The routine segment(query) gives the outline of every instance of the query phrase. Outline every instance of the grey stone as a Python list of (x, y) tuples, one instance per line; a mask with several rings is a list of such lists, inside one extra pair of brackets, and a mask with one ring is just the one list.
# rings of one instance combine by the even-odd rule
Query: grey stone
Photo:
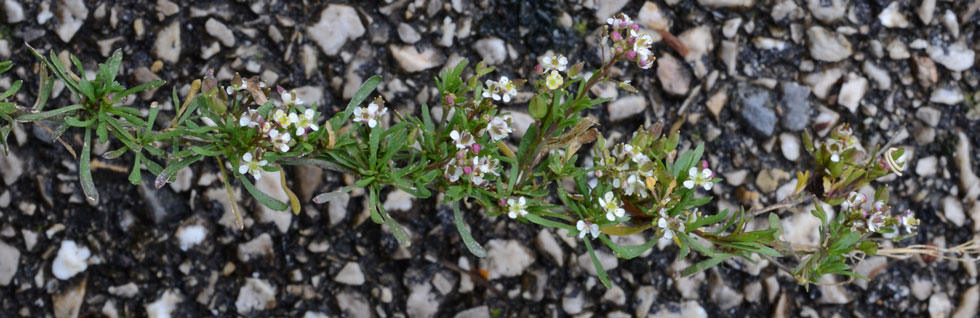
[(19, 266), (20, 252), (17, 248), (13, 247), (2, 241), (0, 241), (0, 286), (8, 286), (15, 275)]
[(809, 124), (811, 111), (811, 107), (809, 97), (811, 90), (810, 86), (801, 85), (794, 82), (784, 82), (780, 84), (781, 91), (780, 104), (782, 108), (781, 121), (781, 125), (786, 129), (793, 131), (802, 131)]
[(356, 10), (351, 6), (336, 4), (329, 4), (320, 14), (320, 20), (306, 30), (307, 36), (320, 46), (324, 53), (329, 56), (333, 56), (337, 55), (348, 40), (353, 40), (362, 36), (366, 30)]
[(775, 112), (770, 106), (771, 93), (766, 89), (746, 84), (739, 84), (736, 96), (736, 101), (740, 106), (739, 114), (744, 121), (756, 132), (766, 136), (772, 136), (774, 131), (777, 120)]
[(235, 36), (231, 29), (224, 24), (217, 20), (213, 18), (209, 18), (205, 25), (206, 31), (212, 36), (219, 40), (224, 46), (229, 47), (234, 47), (236, 42)]

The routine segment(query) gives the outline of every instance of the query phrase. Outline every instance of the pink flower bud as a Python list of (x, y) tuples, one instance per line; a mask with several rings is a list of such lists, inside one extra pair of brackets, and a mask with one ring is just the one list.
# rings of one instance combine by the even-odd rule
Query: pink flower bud
[(474, 154), (479, 154), (480, 150), (481, 152), (482, 146), (479, 144), (473, 144), (471, 147)]
[(506, 206), (506, 200), (504, 198), (500, 198), (498, 201), (498, 205), (501, 206)]
[(637, 37), (631, 36), (627, 38), (627, 43), (631, 45), (635, 43), (637, 39)]
[(622, 47), (617, 46), (616, 49), (617, 53), (623, 53), (623, 51), (624, 51)]
[(636, 52), (632, 50), (628, 50), (625, 55), (627, 59), (632, 59), (636, 58)]
[(618, 41), (622, 39), (622, 38), (621, 34), (617, 31), (618, 32), (613, 32), (611, 35), (614, 41)]
[(445, 104), (450, 105), (454, 105), (454, 95), (450, 94), (445, 97)]
[(647, 64), (647, 61), (645, 60), (639, 60), (638, 62), (641, 67), (641, 68), (645, 68)]
[(543, 73), (543, 67), (539, 64), (537, 65), (535, 65), (534, 69), (536, 73), (540, 74)]
[(639, 26), (636, 24), (632, 24), (630, 27), (635, 31), (639, 31)]
[(464, 174), (470, 174), (473, 170), (474, 169), (470, 166), (464, 166), (463, 169)]
[(703, 170), (709, 168), (709, 163), (705, 160), (701, 160), (700, 164)]
[(457, 159), (463, 159), (463, 158), (465, 154), (463, 151), (461, 151), (457, 153), (456, 156)]

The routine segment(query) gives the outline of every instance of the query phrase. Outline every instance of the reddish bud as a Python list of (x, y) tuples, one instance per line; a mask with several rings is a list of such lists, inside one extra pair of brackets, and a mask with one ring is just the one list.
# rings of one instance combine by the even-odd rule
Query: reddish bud
[(464, 166), (463, 169), (464, 174), (470, 174), (473, 170), (474, 169), (470, 166)]
[(625, 55), (627, 59), (634, 59), (636, 56), (636, 52), (632, 50), (628, 51), (627, 51)]
[(614, 39), (612, 40), (618, 41), (622, 39), (622, 37), (620, 33), (618, 32), (612, 32), (611, 37)]
[(534, 66), (534, 71), (539, 74), (543, 73), (543, 67), (539, 64)]
[(482, 146), (479, 144), (473, 144), (471, 147), (472, 150), (474, 154), (479, 154), (480, 150), (481, 152)]

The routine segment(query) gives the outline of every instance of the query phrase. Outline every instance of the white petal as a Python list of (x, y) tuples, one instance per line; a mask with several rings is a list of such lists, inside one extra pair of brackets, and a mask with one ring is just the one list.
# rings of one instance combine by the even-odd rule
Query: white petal
[(673, 232), (669, 230), (668, 230), (664, 232), (664, 238), (668, 239), (672, 239), (673, 237)]
[(252, 173), (253, 177), (257, 180), (256, 181), (260, 180), (262, 175), (261, 174), (259, 171), (254, 171), (256, 172)]
[(584, 221), (580, 220), (576, 223), (576, 228), (580, 231), (584, 230), (586, 225)]
[(240, 165), (238, 170), (240, 174), (245, 174), (248, 170), (248, 166), (244, 165)]
[(516, 219), (517, 217), (517, 213), (514, 211), (510, 211), (508, 214), (509, 217), (513, 219)]
[(607, 212), (606, 214), (606, 218), (610, 221), (615, 221), (616, 217), (615, 216), (612, 212)]
[(250, 122), (250, 120), (248, 117), (244, 116), (242, 116), (239, 120), (239, 125), (242, 126), (248, 126)]
[(259, 166), (264, 166), (268, 165), (268, 161), (266, 160), (262, 160), (259, 162)]
[(667, 223), (666, 219), (662, 218), (661, 217), (658, 221), (658, 227), (663, 228), (667, 228)]
[(242, 155), (242, 160), (246, 162), (251, 162), (253, 158), (251, 153), (246, 153)]
[(711, 190), (711, 189), (713, 186), (713, 182), (709, 181), (706, 181), (703, 186), (705, 190)]
[(377, 121), (374, 119), (369, 119), (368, 122), (368, 124), (370, 128), (374, 128), (377, 124)]
[(691, 167), (688, 172), (689, 177), (693, 178), (698, 175), (698, 171), (696, 167)]
[(581, 229), (578, 235), (578, 238), (583, 239), (587, 235), (586, 231), (581, 231)]
[(450, 136), (454, 141), (458, 141), (460, 137), (460, 135), (458, 131), (457, 130), (453, 130), (452, 132), (451, 130)]
[(695, 186), (695, 182), (692, 180), (687, 180), (683, 182), (683, 186), (688, 189), (693, 189)]
[(590, 227), (590, 231), (592, 235), (593, 239), (594, 238), (598, 237), (599, 233), (599, 226), (596, 224), (592, 224)]

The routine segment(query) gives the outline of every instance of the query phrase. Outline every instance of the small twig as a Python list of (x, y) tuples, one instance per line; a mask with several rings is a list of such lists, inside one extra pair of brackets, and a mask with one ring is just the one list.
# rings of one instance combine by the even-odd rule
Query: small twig
[(129, 168), (119, 165), (112, 164), (104, 162), (100, 160), (95, 159), (90, 161), (90, 167), (93, 169), (105, 169), (116, 172), (123, 173), (129, 173)]
[(775, 210), (786, 208), (800, 204), (810, 201), (814, 196), (811, 194), (807, 194), (798, 199), (794, 200), (784, 200), (783, 202), (758, 210), (753, 209), (748, 212), (750, 217), (755, 217), (764, 213), (769, 212)]
[(478, 273), (474, 270), (465, 270), (456, 265), (449, 262), (445, 260), (440, 260), (441, 264), (446, 267), (461, 274), (465, 274), (471, 277), (471, 279), (479, 284), (495, 295), (499, 295), (501, 293)]

